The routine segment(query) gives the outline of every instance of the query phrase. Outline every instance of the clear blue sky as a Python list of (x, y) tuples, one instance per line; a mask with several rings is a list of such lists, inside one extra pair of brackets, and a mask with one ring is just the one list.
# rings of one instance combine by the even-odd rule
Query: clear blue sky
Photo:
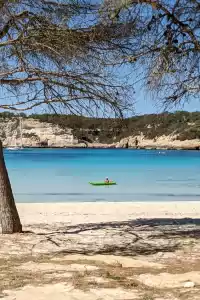
[[(133, 100), (135, 103), (135, 114), (143, 114), (158, 113), (163, 112), (165, 108), (162, 104), (157, 102), (156, 99), (154, 100), (148, 95), (137, 86), (136, 87), (136, 91), (135, 96)], [(181, 110), (192, 111), (200, 111), (200, 99), (191, 99), (190, 103), (186, 103), (185, 105), (177, 106), (170, 109), (166, 109), (169, 111)], [(40, 108), (36, 108), (38, 109), (28, 112), (31, 113), (40, 113), (45, 112)], [(125, 75), (127, 66), (124, 70), (124, 67), (121, 73), (120, 71), (122, 77)], [(133, 75), (133, 77), (131, 81), (135, 79), (137, 79), (136, 75), (133, 70), (132, 77)], [(1, 88), (0, 90), (0, 98), (3, 97), (4, 96)], [(99, 0), (92, 0), (95, 2), (93, 3), (99, 2)], [(3, 101), (4, 100), (0, 99), (0, 103), (3, 102)], [(130, 69), (126, 71), (129, 73)], [(2, 111), (1, 108), (0, 111)]]
[[(157, 103), (157, 101), (150, 98), (149, 96), (142, 92), (138, 93), (136, 93), (135, 113), (138, 114), (142, 114), (159, 113), (163, 111), (164, 110), (164, 106), (160, 103)], [(190, 99), (192, 100), (188, 103), (185, 103), (185, 105), (176, 105), (178, 106), (171, 108), (173, 109), (166, 109), (169, 111), (181, 110), (190, 111), (200, 111), (200, 99)]]
[[(164, 106), (160, 103), (157, 102), (156, 99), (154, 100), (146, 93), (144, 91), (140, 91), (136, 91), (134, 102), (135, 100), (135, 114), (138, 115), (143, 114), (160, 113), (164, 111)], [(166, 109), (169, 111), (183, 110), (188, 111), (200, 111), (200, 99), (191, 99), (190, 103), (185, 103), (185, 105), (177, 105), (177, 106), (170, 109)], [(36, 109), (28, 112), (31, 113), (43, 113), (48, 111), (44, 110), (40, 108), (41, 109)], [(2, 96), (1, 92), (0, 91), (0, 96)], [(0, 111), (2, 111), (1, 108)]]

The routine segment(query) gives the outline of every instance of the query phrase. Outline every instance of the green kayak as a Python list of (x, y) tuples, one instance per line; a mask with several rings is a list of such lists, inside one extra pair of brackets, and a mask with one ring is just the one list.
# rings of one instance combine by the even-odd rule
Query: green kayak
[(111, 181), (113, 182), (107, 182), (109, 183), (103, 182), (90, 182), (88, 183), (94, 186), (106, 186), (115, 185), (118, 183)]

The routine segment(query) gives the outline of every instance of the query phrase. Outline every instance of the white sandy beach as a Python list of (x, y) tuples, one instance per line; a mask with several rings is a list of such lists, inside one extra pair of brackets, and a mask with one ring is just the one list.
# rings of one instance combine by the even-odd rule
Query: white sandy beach
[(52, 300), (57, 299), (80, 300), (169, 300), (200, 300), (200, 262), (199, 258), (200, 246), (200, 202), (163, 202), (133, 203), (116, 203), (37, 203), (17, 204), (24, 230), (24, 234), (6, 235), (0, 235), (0, 252), (1, 256), (0, 265), (0, 298), (7, 300)]
[(134, 220), (140, 218), (200, 218), (200, 202), (141, 202), (99, 203), (94, 203), (83, 203), (18, 203), (17, 206), (23, 224), (25, 225), (45, 223), (48, 224), (63, 222), (61, 223), (68, 223), (72, 225), (84, 223), (89, 223), (117, 221), (123, 221)]

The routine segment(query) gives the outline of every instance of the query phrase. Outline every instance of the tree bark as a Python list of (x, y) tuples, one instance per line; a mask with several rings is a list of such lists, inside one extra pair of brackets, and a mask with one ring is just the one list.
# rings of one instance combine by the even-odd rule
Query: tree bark
[(2, 233), (4, 234), (21, 233), (22, 231), (22, 227), (18, 213), (15, 203), (13, 194), (11, 186), (6, 167), (3, 152), (3, 148), (1, 140), (0, 141), (0, 220), (2, 229)]

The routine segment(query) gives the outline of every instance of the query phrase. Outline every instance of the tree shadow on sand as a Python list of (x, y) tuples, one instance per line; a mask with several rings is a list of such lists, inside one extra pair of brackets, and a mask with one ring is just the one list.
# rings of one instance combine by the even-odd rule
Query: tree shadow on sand
[[(41, 233), (37, 233), (37, 235), (46, 237), (45, 238), (58, 246), (58, 252), (66, 253), (75, 253), (91, 255), (92, 254), (110, 254), (128, 256), (126, 255), (132, 256), (140, 254), (146, 255), (153, 254), (160, 252), (173, 252), (182, 247), (185, 240), (189, 238), (197, 241), (200, 237), (200, 219), (182, 218), (183, 219), (161, 218), (156, 218), (154, 219), (141, 219), (117, 222), (88, 223), (73, 225), (60, 224), (55, 231), (51, 231), (51, 227), (46, 225), (45, 229), (49, 232)], [(63, 249), (63, 242), (65, 242), (65, 246)], [(60, 250), (58, 245), (62, 245)]]

